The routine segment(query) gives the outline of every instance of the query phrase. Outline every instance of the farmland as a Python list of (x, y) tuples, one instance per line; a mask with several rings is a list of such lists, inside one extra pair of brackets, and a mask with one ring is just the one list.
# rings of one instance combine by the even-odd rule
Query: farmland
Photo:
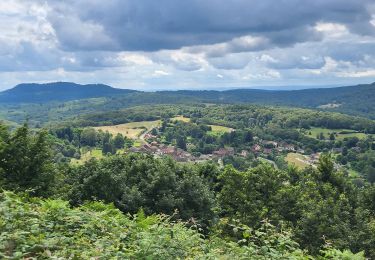
[(190, 118), (183, 116), (177, 116), (172, 118), (169, 120), (174, 121), (179, 121), (186, 122), (190, 122)]
[(161, 120), (156, 120), (154, 121), (146, 121), (134, 122), (116, 125), (95, 127), (96, 130), (101, 130), (105, 132), (108, 131), (110, 134), (115, 135), (119, 133), (129, 138), (134, 139), (138, 139), (143, 132), (150, 130), (155, 127), (157, 127), (161, 124)]
[(296, 153), (288, 153), (288, 154), (285, 159), (288, 164), (294, 165), (299, 169), (303, 169), (309, 166), (310, 164), (306, 161), (307, 159), (304, 155)]
[(360, 139), (364, 139), (367, 135), (364, 133), (358, 132), (348, 129), (330, 129), (317, 127), (313, 127), (313, 128), (307, 130), (306, 129), (304, 133), (306, 136), (318, 139), (318, 136), (322, 133), (325, 139), (329, 139), (330, 134), (334, 132), (335, 138), (335, 139), (342, 140), (345, 138), (356, 137)]
[(216, 134), (230, 133), (231, 132), (235, 130), (232, 128), (227, 127), (218, 125), (208, 125), (212, 128), (211, 129), (210, 133), (215, 135)]
[(83, 164), (92, 158), (100, 159), (103, 158), (102, 150), (100, 149), (92, 149), (94, 150), (82, 151), (81, 154), (81, 158), (79, 159), (71, 159), (70, 163), (73, 165), (81, 165)]

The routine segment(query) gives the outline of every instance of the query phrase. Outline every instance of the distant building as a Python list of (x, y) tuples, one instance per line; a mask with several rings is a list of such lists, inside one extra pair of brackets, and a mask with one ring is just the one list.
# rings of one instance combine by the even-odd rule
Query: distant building
[(272, 153), (272, 149), (266, 148), (263, 150), (263, 153), (267, 154), (271, 154)]
[(252, 146), (252, 151), (255, 153), (260, 152), (262, 149), (260, 145), (256, 144)]
[(344, 148), (340, 147), (338, 148), (334, 148), (333, 147), (332, 152), (337, 153), (342, 153), (343, 149)]
[(218, 150), (213, 152), (214, 155), (221, 157), (232, 155), (234, 155), (234, 148), (230, 147), (228, 148), (221, 148)]
[(283, 146), (286, 151), (294, 151), (295, 153), (296, 149), (295, 146), (290, 144), (286, 144)]
[(269, 145), (274, 147), (274, 148), (278, 147), (278, 143), (274, 141), (266, 141), (265, 139), (262, 143), (265, 145)]
[(171, 146), (166, 146), (168, 147), (164, 147), (160, 149), (161, 153), (164, 155), (170, 155), (176, 152), (175, 151), (176, 148)]
[(245, 150), (242, 150), (240, 154), (240, 156), (245, 157), (247, 157), (249, 154), (249, 152)]
[(357, 152), (361, 152), (361, 148), (359, 147), (354, 147), (350, 149)]

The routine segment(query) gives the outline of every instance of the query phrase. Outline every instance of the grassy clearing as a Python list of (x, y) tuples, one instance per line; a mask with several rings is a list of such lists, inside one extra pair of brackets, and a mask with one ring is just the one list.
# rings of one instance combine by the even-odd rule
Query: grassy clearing
[(146, 130), (149, 130), (155, 127), (156, 127), (160, 126), (161, 122), (161, 120), (158, 120), (154, 121), (148, 121), (134, 122), (117, 125), (107, 126), (93, 127), (97, 130), (107, 131), (112, 134), (115, 135), (119, 133), (129, 138), (134, 139), (138, 139), (141, 134)]
[(348, 173), (350, 177), (355, 178), (356, 178), (360, 177), (360, 174), (356, 171), (352, 169), (348, 169)]
[(90, 150), (84, 153), (85, 152), (81, 151), (81, 158), (79, 159), (71, 159), (70, 163), (73, 165), (80, 165), (84, 164), (84, 163), (92, 158), (100, 159), (103, 158), (102, 150), (100, 149), (93, 149), (95, 150)]
[[(309, 137), (314, 138), (316, 139), (319, 134), (322, 132), (325, 138), (325, 139), (329, 139), (330, 132), (331, 133), (336, 133), (335, 138), (338, 140), (343, 140), (344, 138), (355, 137), (362, 139), (366, 138), (367, 135), (363, 133), (355, 132), (354, 130), (346, 129), (328, 129), (315, 127), (305, 131), (307, 132), (304, 134)], [(341, 132), (351, 132), (349, 133), (339, 133)]]
[(333, 103), (329, 103), (327, 104), (318, 106), (318, 108), (327, 109), (337, 108), (341, 106), (341, 104)]
[(190, 118), (182, 116), (177, 116), (172, 118), (169, 120), (174, 121), (179, 121), (186, 122), (190, 122)]
[(227, 127), (218, 125), (208, 125), (210, 126), (212, 130), (208, 133), (214, 134), (218, 134), (229, 133), (235, 130), (232, 128)]
[(306, 157), (304, 155), (296, 153), (288, 153), (285, 159), (285, 161), (289, 164), (295, 165), (297, 168), (302, 169), (303, 169), (309, 166), (309, 165), (306, 161), (305, 163)]

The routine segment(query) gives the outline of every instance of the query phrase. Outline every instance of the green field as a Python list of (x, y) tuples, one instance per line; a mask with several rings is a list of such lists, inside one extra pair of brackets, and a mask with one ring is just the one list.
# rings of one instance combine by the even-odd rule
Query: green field
[(161, 122), (161, 120), (157, 120), (155, 121), (148, 121), (134, 122), (116, 125), (107, 126), (93, 127), (97, 130), (107, 131), (112, 134), (115, 135), (119, 133), (129, 138), (134, 139), (138, 139), (142, 133), (146, 130), (151, 130), (152, 128), (160, 126)]
[(186, 122), (190, 122), (190, 118), (182, 116), (177, 116), (169, 119), (172, 121), (179, 121)]
[[(306, 136), (311, 137), (317, 139), (317, 136), (322, 132), (325, 138), (325, 139), (329, 139), (329, 135), (332, 133), (336, 133), (335, 136), (336, 139), (341, 140), (348, 137), (356, 137), (360, 139), (364, 139), (367, 135), (363, 133), (355, 132), (354, 130), (346, 129), (331, 129), (314, 127), (312, 128), (307, 130), (304, 134)], [(349, 133), (339, 133), (344, 131), (347, 132), (351, 132)]]
[(309, 165), (306, 161), (305, 163), (306, 158), (304, 155), (296, 153), (288, 153), (285, 159), (285, 161), (289, 164), (295, 165), (297, 168), (302, 169), (303, 169), (309, 166), (310, 164)]
[(208, 125), (210, 126), (212, 130), (208, 132), (215, 135), (216, 134), (230, 133), (231, 132), (235, 130), (232, 128), (227, 127), (218, 125)]
[(100, 159), (103, 158), (102, 150), (100, 149), (93, 149), (95, 150), (90, 150), (84, 153), (85, 152), (81, 151), (81, 158), (79, 159), (71, 159), (70, 163), (73, 165), (80, 165), (84, 164), (84, 163), (92, 158)]

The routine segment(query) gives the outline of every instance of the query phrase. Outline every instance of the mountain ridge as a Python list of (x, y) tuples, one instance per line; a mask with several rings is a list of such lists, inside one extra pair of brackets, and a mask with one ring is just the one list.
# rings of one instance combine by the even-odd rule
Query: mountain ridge
[(28, 103), (58, 101), (68, 101), (77, 99), (81, 99), (101, 97), (106, 97), (121, 94), (126, 94), (136, 92), (135, 90), (113, 88), (113, 87), (103, 84), (79, 84), (71, 82), (53, 82), (49, 83), (40, 84), (36, 83), (26, 83), (18, 84), (13, 88), (0, 92), (0, 102), (5, 103)]
[(38, 84), (34, 83), (30, 84), (20, 84), (13, 88), (0, 93), (0, 104), (13, 103), (13, 104), (30, 103), (47, 103), (51, 101), (61, 101), (61, 102), (94, 98), (107, 98), (103, 102), (108, 105), (115, 102), (118, 107), (148, 104), (187, 103), (191, 102), (200, 103), (226, 103), (235, 104), (248, 103), (264, 105), (273, 105), (320, 109), (353, 115), (362, 116), (375, 119), (375, 83), (340, 87), (297, 90), (274, 90), (252, 89), (214, 90), (187, 90), (165, 91), (148, 92), (125, 89), (114, 88), (110, 86), (102, 84), (92, 84), (82, 85), (74, 83), (64, 82), (54, 82), (56, 83)]

